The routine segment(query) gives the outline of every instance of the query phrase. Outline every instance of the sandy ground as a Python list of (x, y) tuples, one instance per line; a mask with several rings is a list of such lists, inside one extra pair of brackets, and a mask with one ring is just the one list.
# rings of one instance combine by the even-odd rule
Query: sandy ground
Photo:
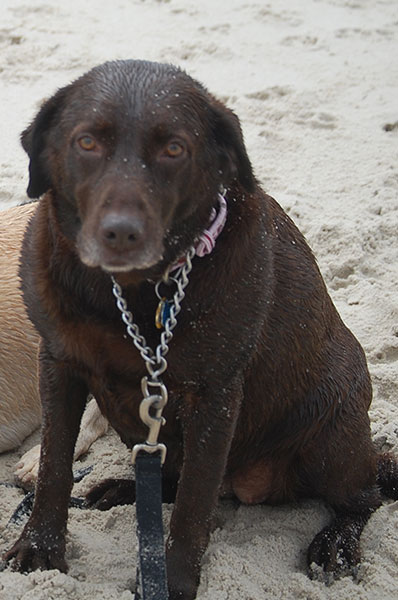
[[(257, 174), (267, 191), (277, 198), (305, 234), (316, 255), (331, 294), (344, 319), (364, 345), (374, 385), (374, 401), (371, 413), (374, 441), (379, 448), (398, 450), (398, 165), (398, 129), (384, 126), (398, 122), (398, 6), (396, 0), (341, 0), (197, 1), (86, 0), (82, 2), (2, 0), (0, 11), (0, 79), (1, 132), (0, 159), (0, 208), (24, 201), (28, 163), (18, 141), (19, 133), (28, 123), (44, 98), (94, 65), (112, 58), (142, 58), (178, 63), (234, 109), (241, 118), (247, 145)], [(363, 558), (357, 582), (347, 576), (329, 587), (309, 580), (305, 573), (305, 550), (315, 533), (328, 521), (328, 509), (315, 501), (275, 508), (223, 506), (204, 561), (198, 599), (203, 600), (345, 600), (392, 600), (398, 598), (398, 503), (386, 503), (372, 517), (362, 537)], [(1, 600), (69, 600), (132, 599), (130, 588), (134, 579), (136, 545), (134, 508), (120, 506), (106, 513), (71, 510), (67, 551), (70, 573), (38, 572), (25, 576), (6, 571), (0, 574)], [(82, 464), (94, 464), (94, 471), (73, 490), (76, 496), (104, 476), (122, 476), (129, 470), (128, 455), (112, 431), (96, 443)], [(0, 550), (7, 548), (20, 529), (4, 526), (22, 496), (19, 489), (1, 486), (0, 491)], [(0, 456), (0, 481), (10, 481), (17, 458), (39, 438), (37, 432), (17, 451)], [(166, 525), (170, 515), (170, 507), (165, 508)]]

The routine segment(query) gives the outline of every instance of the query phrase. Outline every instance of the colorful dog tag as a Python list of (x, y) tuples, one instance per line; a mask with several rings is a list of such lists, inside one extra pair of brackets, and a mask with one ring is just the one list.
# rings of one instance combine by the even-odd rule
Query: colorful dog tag
[(157, 308), (155, 316), (155, 323), (157, 328), (160, 329), (164, 328), (166, 322), (170, 315), (170, 303), (164, 296), (160, 301)]

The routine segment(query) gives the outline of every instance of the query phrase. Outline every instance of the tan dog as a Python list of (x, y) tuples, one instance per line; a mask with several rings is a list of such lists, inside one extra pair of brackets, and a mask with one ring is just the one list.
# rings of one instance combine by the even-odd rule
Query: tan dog
[[(20, 248), (24, 231), (31, 216), (36, 209), (37, 202), (0, 211), (0, 400), (0, 453), (17, 448), (25, 438), (40, 426), (41, 412), (37, 383), (37, 355), (39, 338), (26, 314), (21, 295), (18, 272)], [(95, 400), (91, 400), (87, 407), (82, 424), (82, 430), (75, 447), (75, 458), (86, 452), (95, 439), (107, 430), (107, 422), (100, 414)], [(25, 483), (36, 479), (39, 461), (40, 446), (36, 446), (23, 456), (17, 467), (16, 476)]]

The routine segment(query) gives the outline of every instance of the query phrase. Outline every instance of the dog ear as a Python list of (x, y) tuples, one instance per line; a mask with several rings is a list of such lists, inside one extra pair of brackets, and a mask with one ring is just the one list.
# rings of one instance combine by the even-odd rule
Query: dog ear
[(30, 158), (29, 167), (29, 184), (27, 190), (27, 194), (29, 198), (38, 198), (51, 188), (51, 179), (45, 155), (47, 135), (54, 121), (57, 112), (61, 109), (67, 88), (63, 88), (57, 92), (54, 96), (44, 103), (33, 122), (21, 133), (21, 143), (23, 148)]
[(238, 117), (229, 109), (219, 101), (215, 100), (212, 104), (212, 122), (213, 134), (220, 154), (221, 170), (226, 178), (224, 182), (227, 186), (228, 179), (237, 179), (247, 192), (253, 192), (255, 187), (256, 183), (252, 168), (245, 146), (242, 131)]

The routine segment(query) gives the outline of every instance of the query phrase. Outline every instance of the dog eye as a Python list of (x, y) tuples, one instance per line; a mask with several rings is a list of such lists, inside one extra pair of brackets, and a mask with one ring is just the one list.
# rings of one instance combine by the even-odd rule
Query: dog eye
[(90, 136), (88, 135), (84, 135), (77, 140), (79, 145), (83, 150), (87, 151), (91, 151), (95, 149), (97, 145), (95, 140)]
[(173, 158), (177, 158), (183, 155), (185, 151), (185, 147), (179, 142), (173, 141), (169, 143), (168, 143), (166, 147), (165, 146), (164, 154), (168, 157)]

